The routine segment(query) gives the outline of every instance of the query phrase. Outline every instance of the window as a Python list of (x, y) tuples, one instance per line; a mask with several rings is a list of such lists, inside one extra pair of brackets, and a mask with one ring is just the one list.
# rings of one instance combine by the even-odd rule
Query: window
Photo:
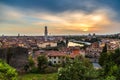
[(60, 56), (57, 58), (60, 59)]
[(56, 63), (56, 61), (53, 62)]
[(60, 61), (57, 62), (60, 63)]
[(56, 59), (55, 55), (54, 58), (55, 59)]
[(51, 59), (51, 56), (48, 58)]

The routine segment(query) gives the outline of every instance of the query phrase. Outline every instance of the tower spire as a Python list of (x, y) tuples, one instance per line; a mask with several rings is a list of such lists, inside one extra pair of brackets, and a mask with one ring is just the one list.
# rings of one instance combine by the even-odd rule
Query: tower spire
[(45, 26), (44, 37), (46, 42), (48, 39), (48, 33), (47, 26)]

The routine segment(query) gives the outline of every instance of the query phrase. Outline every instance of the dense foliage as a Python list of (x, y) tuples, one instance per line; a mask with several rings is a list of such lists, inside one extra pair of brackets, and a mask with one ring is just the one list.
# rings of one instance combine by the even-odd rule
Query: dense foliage
[(86, 59), (81, 57), (79, 57), (74, 60), (70, 60), (65, 67), (66, 68), (60, 68), (58, 74), (58, 80), (91, 80), (96, 79), (98, 75), (98, 71), (94, 69), (92, 65), (89, 61), (89, 60)]
[(47, 57), (45, 55), (41, 55), (37, 57), (37, 60), (33, 59), (30, 55), (29, 57), (28, 61), (29, 59), (28, 64), (29, 65), (26, 65), (24, 69), (26, 69), (24, 70), (30, 73), (43, 73), (41, 74), (46, 73), (44, 74), (48, 73), (52, 73), (57, 72), (59, 66), (62, 66), (58, 64), (53, 64), (50, 62), (48, 62)]
[(47, 66), (48, 62), (47, 63), (47, 58), (44, 56), (40, 56), (37, 58), (38, 64), (38, 69), (40, 72), (44, 72), (44, 70)]
[(101, 53), (101, 55), (99, 61), (100, 65), (103, 67), (104, 71), (104, 76), (109, 77), (107, 76), (112, 76), (116, 78), (116, 80), (120, 80), (120, 49), (116, 49), (118, 50), (115, 50), (115, 52), (111, 52)]
[(17, 73), (15, 69), (11, 67), (6, 63), (4, 61), (0, 60), (0, 80), (17, 80)]

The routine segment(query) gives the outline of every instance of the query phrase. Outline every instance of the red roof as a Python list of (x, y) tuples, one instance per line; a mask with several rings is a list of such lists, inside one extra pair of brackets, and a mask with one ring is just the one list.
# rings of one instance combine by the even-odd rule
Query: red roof
[(47, 51), (47, 56), (66, 56), (66, 53), (58, 51), (49, 51), (48, 53)]

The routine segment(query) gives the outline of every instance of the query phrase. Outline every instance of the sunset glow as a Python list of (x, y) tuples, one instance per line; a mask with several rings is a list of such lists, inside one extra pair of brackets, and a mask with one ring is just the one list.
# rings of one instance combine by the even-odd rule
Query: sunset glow
[(103, 20), (102, 16), (93, 16), (92, 20), (95, 21), (99, 21)]
[[(34, 4), (30, 5), (29, 2), (23, 2), (27, 4), (26, 5), (22, 4), (22, 0), (21, 2), (17, 1), (14, 3), (10, 2), (8, 6), (8, 2), (0, 1), (1, 2), (0, 5), (1, 10), (0, 13), (0, 34), (8, 34), (15, 35), (19, 33), (24, 34), (38, 35), (42, 35), (43, 33), (44, 26), (47, 25), (50, 33), (53, 34), (81, 34), (96, 33), (100, 34), (107, 33), (113, 33), (120, 32), (120, 21), (119, 19), (115, 19), (119, 16), (117, 15), (119, 12), (111, 8), (113, 7), (108, 5), (104, 6), (99, 6), (97, 7), (95, 6), (100, 4), (96, 1), (94, 2), (97, 4), (92, 6), (89, 6), (95, 3), (93, 2), (87, 1), (87, 3), (83, 1), (83, 4), (82, 4), (78, 1), (79, 4), (76, 4), (76, 2), (72, 1), (67, 0), (65, 4), (66, 4), (70, 5), (70, 1), (72, 2), (71, 4), (73, 4), (73, 7), (71, 7), (65, 6), (68, 8), (66, 9), (65, 10), (63, 6), (58, 7), (58, 9), (57, 9), (54, 7), (50, 8), (48, 4), (44, 3), (43, 4), (45, 4), (45, 6), (42, 6), (42, 4), (43, 3), (39, 1), (37, 2), (41, 5), (38, 5), (36, 1)], [(58, 3), (56, 1), (56, 4), (57, 4), (60, 2), (64, 1), (62, 0), (63, 1), (58, 1)], [(87, 9), (82, 9), (82, 7), (83, 6)], [(53, 4), (51, 5), (56, 6), (58, 6), (54, 4)], [(73, 11), (72, 8), (75, 8)], [(63, 3), (60, 4), (63, 5)], [(59, 10), (60, 7), (60, 12)], [(34, 0), (30, 0), (32, 1)], [(50, 2), (52, 3), (52, 1)], [(12, 5), (13, 4), (15, 5)]]

